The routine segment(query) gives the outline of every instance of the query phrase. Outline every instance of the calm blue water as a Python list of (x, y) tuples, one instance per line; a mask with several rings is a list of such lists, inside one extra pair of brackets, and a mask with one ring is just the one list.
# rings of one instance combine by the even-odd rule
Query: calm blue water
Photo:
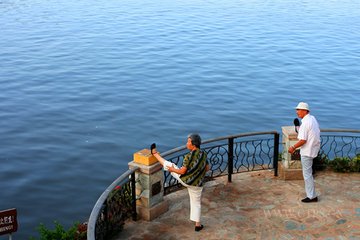
[(126, 169), (133, 153), (157, 142), (161, 152), (185, 144), (186, 134), (197, 131), (206, 139), (237, 133), (268, 130), (281, 130), (281, 126), (291, 125), (295, 115), (294, 108), (299, 101), (307, 101), (323, 128), (359, 128), (360, 82), (360, 2), (356, 0), (224, 0), (220, 1), (208, 0), (101, 0), (53, 1), (39, 0), (0, 0), (0, 187), (0, 210), (14, 207), (18, 208), (19, 230), (13, 238), (22, 239), (37, 235), (36, 227), (41, 222), (52, 228), (54, 219), (68, 227), (75, 221), (86, 221), (97, 199), (106, 187)]

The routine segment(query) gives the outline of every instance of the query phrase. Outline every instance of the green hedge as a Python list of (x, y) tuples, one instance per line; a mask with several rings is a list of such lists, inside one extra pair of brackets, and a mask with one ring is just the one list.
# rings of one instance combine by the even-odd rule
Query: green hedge
[(333, 169), (334, 171), (339, 172), (347, 173), (350, 172), (360, 172), (360, 154), (357, 155), (357, 156), (353, 158), (343, 157), (342, 158), (338, 157), (328, 162), (329, 167)]
[[(68, 230), (65, 230), (63, 226), (55, 220), (54, 225), (55, 223), (55, 227), (53, 230), (49, 229), (43, 224), (41, 223), (37, 229), (40, 235), (40, 237), (38, 240), (86, 240), (86, 234), (87, 224), (85, 223), (81, 224), (77, 222), (72, 225)], [(30, 236), (30, 240), (37, 240), (36, 238)]]

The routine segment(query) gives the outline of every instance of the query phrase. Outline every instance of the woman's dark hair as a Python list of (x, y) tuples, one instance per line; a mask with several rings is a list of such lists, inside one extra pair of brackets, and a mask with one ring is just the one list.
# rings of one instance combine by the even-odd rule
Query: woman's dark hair
[(200, 148), (201, 142), (201, 138), (199, 134), (191, 133), (193, 134), (189, 134), (188, 137), (189, 138), (191, 139), (191, 143), (197, 147), (198, 148)]

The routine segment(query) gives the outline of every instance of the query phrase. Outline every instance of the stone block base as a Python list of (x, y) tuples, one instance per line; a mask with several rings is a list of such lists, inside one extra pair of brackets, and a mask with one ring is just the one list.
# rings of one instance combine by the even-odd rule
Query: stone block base
[(303, 180), (303, 178), (302, 169), (292, 169), (286, 168), (284, 167), (282, 162), (279, 162), (278, 166), (279, 172), (279, 177), (284, 180)]
[(137, 211), (139, 218), (147, 221), (151, 221), (159, 216), (164, 213), (168, 211), (169, 207), (169, 205), (168, 201), (165, 200), (160, 203), (157, 204), (150, 208), (147, 207), (137, 206)]

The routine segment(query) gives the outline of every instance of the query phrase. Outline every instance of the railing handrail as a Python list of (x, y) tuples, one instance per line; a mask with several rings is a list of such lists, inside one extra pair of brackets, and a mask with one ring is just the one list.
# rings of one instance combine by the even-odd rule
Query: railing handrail
[(340, 132), (355, 133), (360, 133), (360, 130), (350, 129), (320, 129), (321, 132)]
[(87, 239), (92, 240), (96, 239), (95, 238), (95, 228), (97, 219), (101, 209), (108, 196), (115, 187), (120, 184), (120, 185), (127, 181), (128, 181), (129, 176), (139, 169), (138, 167), (134, 167), (134, 168), (128, 170), (119, 177), (110, 185), (107, 188), (101, 195), (93, 208), (88, 222), (87, 231)]
[[(202, 145), (218, 141), (243, 137), (253, 136), (257, 135), (276, 134), (279, 132), (275, 131), (265, 131), (263, 132), (250, 132), (232, 135), (228, 135), (220, 137), (209, 139), (202, 142)], [(165, 157), (172, 154), (186, 149), (186, 145), (182, 145), (182, 146), (169, 150), (161, 154), (164, 158)]]

